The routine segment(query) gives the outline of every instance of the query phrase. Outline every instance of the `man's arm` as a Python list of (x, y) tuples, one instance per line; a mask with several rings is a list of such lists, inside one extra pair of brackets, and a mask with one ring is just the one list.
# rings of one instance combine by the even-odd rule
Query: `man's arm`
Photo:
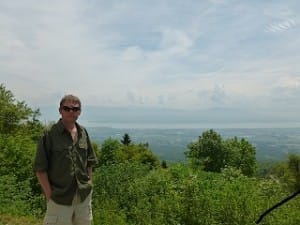
[(90, 181), (92, 181), (92, 167), (88, 167), (87, 170), (87, 171)]
[(38, 180), (42, 188), (44, 193), (47, 200), (48, 201), (51, 197), (52, 192), (49, 181), (47, 172), (45, 171), (37, 171), (36, 174)]

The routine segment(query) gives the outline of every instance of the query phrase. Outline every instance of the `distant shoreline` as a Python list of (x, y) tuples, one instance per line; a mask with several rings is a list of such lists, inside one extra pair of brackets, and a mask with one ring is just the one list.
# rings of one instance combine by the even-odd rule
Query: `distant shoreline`
[(84, 126), (89, 127), (99, 127), (115, 129), (282, 129), (295, 129), (300, 128), (300, 123), (131, 123), (133, 122), (128, 123), (124, 122), (125, 123), (100, 122), (80, 121)]

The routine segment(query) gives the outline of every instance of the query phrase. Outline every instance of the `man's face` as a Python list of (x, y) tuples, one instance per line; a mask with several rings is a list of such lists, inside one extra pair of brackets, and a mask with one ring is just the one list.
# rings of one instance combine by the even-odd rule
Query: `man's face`
[(75, 122), (78, 118), (81, 112), (81, 107), (80, 109), (79, 103), (75, 103), (71, 101), (67, 101), (63, 103), (59, 110), (60, 113), (63, 120), (67, 122)]

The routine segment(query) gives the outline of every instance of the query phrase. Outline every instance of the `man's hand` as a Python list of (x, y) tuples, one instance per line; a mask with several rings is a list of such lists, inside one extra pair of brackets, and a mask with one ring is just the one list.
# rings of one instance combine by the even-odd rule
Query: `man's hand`
[(47, 200), (48, 201), (50, 200), (52, 193), (52, 192), (49, 181), (47, 172), (45, 171), (37, 171), (36, 174), (38, 180), (42, 188), (44, 193)]

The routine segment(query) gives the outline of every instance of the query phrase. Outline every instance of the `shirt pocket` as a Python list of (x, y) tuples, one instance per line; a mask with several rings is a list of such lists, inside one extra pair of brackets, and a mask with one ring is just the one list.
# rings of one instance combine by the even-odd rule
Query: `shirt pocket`
[(87, 158), (88, 147), (87, 142), (82, 141), (78, 143), (78, 149), (80, 156), (84, 162)]
[(71, 155), (72, 146), (70, 146), (66, 144), (58, 144), (53, 146), (52, 157), (53, 163), (54, 161), (56, 165), (60, 165), (60, 166), (65, 164), (66, 162), (66, 160), (70, 159)]
[(69, 150), (73, 147), (72, 146), (71, 144), (63, 143), (57, 143), (53, 145), (53, 151), (58, 153), (60, 152), (64, 152)]

